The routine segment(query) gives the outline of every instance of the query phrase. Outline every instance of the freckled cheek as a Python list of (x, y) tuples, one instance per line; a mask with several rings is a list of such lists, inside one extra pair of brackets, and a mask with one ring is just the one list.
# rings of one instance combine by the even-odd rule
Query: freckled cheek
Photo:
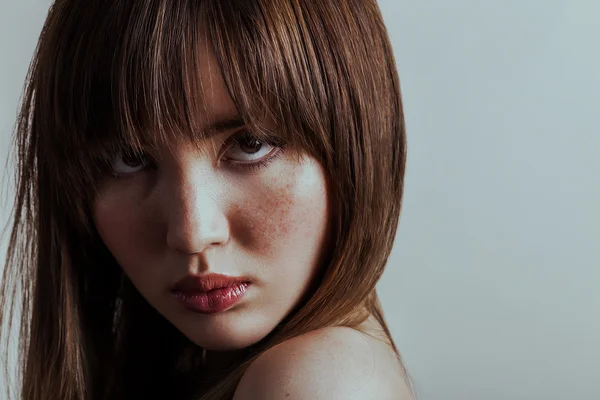
[(293, 208), (293, 202), (287, 193), (275, 190), (261, 190), (259, 195), (247, 197), (230, 218), (230, 222), (237, 228), (231, 233), (239, 235), (238, 239), (242, 238), (245, 248), (262, 258), (269, 258), (278, 253), (293, 227), (290, 221), (290, 213)]
[(298, 248), (303, 250), (303, 257), (312, 252), (314, 246), (318, 246), (319, 234), (322, 223), (321, 197), (297, 191), (292, 184), (267, 192), (260, 198), (254, 199), (253, 212), (244, 211), (247, 229), (252, 232), (254, 247), (265, 257), (297, 257)]

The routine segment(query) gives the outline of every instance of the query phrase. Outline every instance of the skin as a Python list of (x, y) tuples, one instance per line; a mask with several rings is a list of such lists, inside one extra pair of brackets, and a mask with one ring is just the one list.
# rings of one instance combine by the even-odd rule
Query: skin
[(316, 330), (289, 340), (263, 353), (247, 370), (237, 388), (233, 400), (277, 400), (281, 399), (298, 400), (415, 400), (410, 387), (402, 377), (404, 375), (399, 364), (385, 338), (385, 333), (372, 316), (356, 329), (344, 327), (330, 327)]
[[(306, 292), (325, 252), (330, 222), (329, 201), (325, 171), (315, 159), (305, 156), (301, 159), (284, 152), (267, 166), (256, 171), (234, 168), (235, 163), (265, 158), (274, 147), (265, 143), (258, 153), (248, 153), (247, 148), (236, 144), (228, 150), (225, 144), (227, 137), (238, 135), (243, 128), (209, 138), (199, 146), (181, 139), (171, 143), (171, 150), (162, 148), (156, 158), (160, 160), (155, 168), (144, 168), (142, 163), (124, 159), (122, 154), (116, 154), (112, 165), (123, 177), (107, 177), (93, 203), (94, 220), (101, 237), (128, 277), (150, 304), (193, 342), (209, 350), (231, 350), (244, 348), (264, 338), (293, 308)], [(201, 275), (210, 273), (249, 277), (252, 283), (242, 301), (227, 311), (209, 315), (195, 313), (184, 308), (170, 292), (172, 285), (188, 274)], [(205, 89), (208, 121), (234, 116), (237, 111), (220, 74), (212, 52), (206, 51), (200, 71), (202, 83)]]

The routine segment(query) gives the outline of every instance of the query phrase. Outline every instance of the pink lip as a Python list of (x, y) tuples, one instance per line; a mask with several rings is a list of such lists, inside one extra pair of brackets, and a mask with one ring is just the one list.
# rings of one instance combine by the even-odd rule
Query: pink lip
[(204, 314), (211, 314), (225, 311), (240, 301), (246, 292), (250, 282), (249, 278), (241, 277), (231, 277), (223, 275), (210, 274), (203, 276), (187, 276), (175, 284), (171, 291), (177, 299), (183, 306), (192, 311)]

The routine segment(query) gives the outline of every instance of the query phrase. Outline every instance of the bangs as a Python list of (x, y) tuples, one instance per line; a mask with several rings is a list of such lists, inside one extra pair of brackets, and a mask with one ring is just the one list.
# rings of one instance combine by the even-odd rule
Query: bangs
[[(268, 38), (276, 31), (282, 32), (281, 27), (269, 28), (266, 20), (260, 21), (261, 4), (250, 2), (241, 7), (240, 2), (212, 1), (164, 1), (107, 2), (108, 9), (91, 9), (96, 5), (74, 6), (73, 22), (66, 25), (57, 54), (56, 82), (65, 82), (56, 91), (53, 104), (61, 140), (57, 141), (67, 154), (82, 154), (81, 149), (88, 149), (79, 161), (87, 165), (99, 156), (109, 156), (124, 146), (138, 151), (167, 146), (177, 137), (184, 137), (198, 144), (213, 133), (209, 127), (203, 83), (200, 77), (200, 65), (208, 50), (214, 54), (220, 70), (210, 74), (221, 74), (241, 119), (258, 139), (284, 141), (290, 148), (302, 148), (314, 154), (322, 144), (306, 135), (307, 131), (317, 132), (316, 105), (299, 105), (293, 90), (284, 95), (287, 90), (310, 81), (307, 76), (302, 83), (287, 81), (296, 74), (289, 58), (293, 49), (284, 49), (272, 40), (289, 42), (288, 38)], [(68, 58), (72, 63), (60, 63)]]
[(68, 43), (73, 51), (73, 65), (58, 72), (57, 81), (69, 82), (70, 90), (60, 97), (55, 107), (68, 123), (70, 137), (66, 140), (75, 148), (71, 150), (90, 149), (89, 155), (111, 154), (117, 148), (126, 146), (135, 150), (167, 144), (176, 136), (184, 135), (194, 140), (203, 140), (204, 133), (201, 129), (206, 123), (206, 110), (202, 94), (202, 86), (198, 71), (200, 46), (206, 46), (200, 34), (202, 11), (194, 2), (172, 2), (172, 6), (167, 6), (166, 2), (137, 2), (108, 2), (108, 10), (91, 10), (87, 19), (71, 26), (70, 37), (81, 37), (77, 43)]

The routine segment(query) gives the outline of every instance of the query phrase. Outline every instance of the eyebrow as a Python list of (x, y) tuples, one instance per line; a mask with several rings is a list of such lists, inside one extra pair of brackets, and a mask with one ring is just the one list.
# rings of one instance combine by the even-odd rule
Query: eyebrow
[(221, 118), (211, 123), (204, 128), (204, 131), (210, 135), (214, 134), (217, 135), (235, 129), (240, 128), (246, 125), (245, 121), (238, 115), (233, 115)]

